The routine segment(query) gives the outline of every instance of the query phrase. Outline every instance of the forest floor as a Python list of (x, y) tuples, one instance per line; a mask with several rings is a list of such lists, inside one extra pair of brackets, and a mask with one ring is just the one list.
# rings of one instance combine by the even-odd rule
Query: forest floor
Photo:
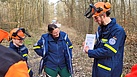
[[(62, 27), (60, 29), (66, 32), (67, 34), (68, 32), (69, 37), (71, 40), (73, 44), (73, 65), (74, 73), (74, 77), (91, 77), (91, 73), (92, 69), (93, 59), (88, 57), (87, 54), (82, 51), (82, 43), (84, 39), (85, 38), (81, 37), (83, 35), (78, 34), (76, 30), (75, 29), (64, 26), (60, 26)], [(39, 64), (41, 57), (40, 57), (36, 54), (32, 48), (35, 40), (35, 43), (40, 37), (44, 32), (45, 34), (47, 29), (48, 28), (44, 27), (42, 28), (41, 28), (37, 30), (36, 29), (36, 33), (31, 33), (33, 38), (26, 38), (26, 41), (25, 42), (29, 50), (29, 64), (32, 69), (34, 73), (34, 77), (38, 77), (38, 70)], [(124, 75), (130, 72), (130, 69), (133, 64), (137, 63), (137, 59), (134, 58), (137, 58), (137, 54), (136, 50), (137, 46), (136, 44), (133, 45), (125, 45), (124, 62), (123, 73)], [(33, 43), (32, 41), (33, 39)]]

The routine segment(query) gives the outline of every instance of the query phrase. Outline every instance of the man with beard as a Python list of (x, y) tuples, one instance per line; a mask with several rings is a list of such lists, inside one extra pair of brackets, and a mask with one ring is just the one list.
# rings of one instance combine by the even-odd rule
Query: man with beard
[(93, 50), (90, 50), (88, 46), (87, 45), (84, 49), (85, 53), (87, 53), (90, 58), (94, 58), (94, 62), (92, 72), (92, 77), (121, 77), (122, 75), (123, 61), (124, 45), (126, 37), (126, 34), (123, 28), (118, 24), (117, 23), (115, 18), (110, 18), (110, 14), (111, 4), (108, 2), (98, 2), (93, 5), (91, 3), (90, 6), (88, 10), (86, 11), (85, 15), (88, 19), (89, 18), (93, 17), (94, 21), (99, 25), (98, 29), (96, 33), (96, 42)]

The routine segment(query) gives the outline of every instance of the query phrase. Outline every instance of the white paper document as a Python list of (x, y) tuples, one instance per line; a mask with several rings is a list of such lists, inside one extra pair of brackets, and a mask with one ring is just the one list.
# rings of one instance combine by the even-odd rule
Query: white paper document
[(96, 39), (95, 34), (86, 34), (86, 36), (84, 48), (84, 50), (86, 46), (89, 46), (89, 49), (92, 50), (94, 49), (95, 39), (95, 37)]

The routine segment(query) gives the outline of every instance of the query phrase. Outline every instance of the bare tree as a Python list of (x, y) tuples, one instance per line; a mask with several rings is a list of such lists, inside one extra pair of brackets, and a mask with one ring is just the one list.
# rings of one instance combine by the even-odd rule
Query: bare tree
[(68, 11), (69, 11), (68, 14), (69, 19), (70, 23), (70, 26), (74, 26), (73, 21), (74, 23), (74, 17), (73, 13), (74, 9), (73, 9), (75, 1), (76, 0), (61, 0), (61, 2), (64, 2), (67, 7)]

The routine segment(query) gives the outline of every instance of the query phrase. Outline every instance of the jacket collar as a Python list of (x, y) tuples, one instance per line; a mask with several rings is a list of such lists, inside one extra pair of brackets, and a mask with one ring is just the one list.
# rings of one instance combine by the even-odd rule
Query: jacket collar
[(116, 25), (116, 19), (115, 18), (111, 18), (111, 22), (108, 24), (108, 28), (111, 28), (115, 23)]
[(10, 42), (10, 47), (14, 49), (18, 48), (13, 44), (13, 41)]
[[(51, 34), (49, 34), (48, 39), (48, 41), (55, 41)], [(59, 36), (58, 40), (63, 40), (63, 37), (62, 39), (61, 34), (59, 34)]]
[(112, 25), (113, 27), (115, 23), (116, 25), (116, 19), (115, 18), (111, 18), (111, 22), (105, 26), (100, 26), (102, 32), (106, 32), (110, 31), (110, 30), (112, 27)]
[(24, 47), (24, 43), (22, 46), (16, 47), (13, 43), (13, 41), (10, 42), (10, 47), (14, 49), (16, 49)]

